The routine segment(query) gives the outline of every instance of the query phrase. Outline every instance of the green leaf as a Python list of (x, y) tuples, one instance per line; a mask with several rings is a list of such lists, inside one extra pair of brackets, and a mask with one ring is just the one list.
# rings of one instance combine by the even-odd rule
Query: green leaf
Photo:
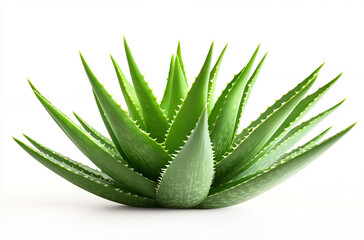
[(180, 41), (178, 42), (177, 53), (177, 57), (179, 61), (180, 66), (182, 70), (184, 78), (186, 82), (186, 87), (187, 85), (187, 81), (186, 72), (184, 68), (184, 63), (183, 65), (182, 57), (181, 48)]
[(34, 86), (29, 82), (36, 96), (48, 112), (58, 125), (86, 157), (87, 157), (99, 168), (116, 181), (132, 190), (137, 192), (145, 196), (151, 197), (155, 197), (155, 191), (156, 183), (144, 177), (140, 174), (132, 170), (123, 159), (114, 154), (113, 152), (91, 137), (87, 132), (76, 125), (65, 115), (51, 104), (48, 100), (44, 98)]
[(165, 145), (170, 154), (174, 153), (183, 145), (183, 141), (187, 139), (187, 137), (190, 133), (194, 127), (207, 103), (208, 89), (209, 75), (212, 55), (213, 47), (212, 43), (204, 64), (199, 74), (188, 93), (186, 98), (173, 121), (167, 134)]
[[(110, 181), (114, 182), (114, 180), (104, 173), (102, 172), (89, 167), (86, 165), (80, 163), (58, 153), (42, 145), (31, 138), (24, 134), (23, 134), (26, 139), (36, 148), (41, 152), (47, 156), (52, 158), (58, 161), (66, 164), (73, 167), (74, 168), (85, 173), (86, 174), (91, 175), (95, 177), (100, 178), (105, 181)], [(119, 184), (117, 183), (115, 182), (115, 184)], [(122, 189), (125, 190), (127, 189)]]
[[(163, 111), (166, 112), (168, 108), (169, 101), (171, 95), (171, 91), (173, 78), (173, 72), (175, 60), (174, 55), (172, 54), (169, 71), (167, 81), (166, 87), (164, 92), (162, 100), (160, 106)], [(166, 113), (165, 115), (167, 115)]]
[(96, 92), (93, 92), (94, 98), (100, 114), (106, 128), (108, 132), (111, 139), (122, 158), (126, 160), (127, 161), (128, 159), (126, 155), (122, 149), (113, 131), (101, 105), (95, 93)]
[(150, 132), (151, 137), (156, 138), (159, 143), (163, 142), (165, 138), (166, 133), (169, 127), (168, 121), (158, 103), (156, 98), (153, 94), (147, 83), (137, 67), (125, 38), (124, 39), (124, 45), (129, 67), (131, 77), (133, 82), (134, 88), (140, 104), (142, 114), (145, 124), (147, 132)]
[(135, 123), (130, 118), (126, 112), (122, 110), (120, 106), (117, 104), (100, 83), (94, 75), (81, 55), (81, 59), (93, 89), (98, 98), (113, 131), (122, 149), (127, 156), (128, 162), (133, 167), (147, 177), (153, 180), (157, 179), (160, 173), (161, 168), (165, 166), (171, 158), (169, 154), (164, 150), (163, 146), (151, 139), (146, 133), (139, 129)]
[(301, 145), (282, 155), (279, 159), (281, 159), (285, 158), (290, 155), (300, 151), (302, 152), (307, 150), (309, 149), (321, 141), (321, 140), (327, 133), (332, 127), (330, 125), (330, 127), (324, 130), (324, 131), (317, 135), (313, 138)]
[(245, 68), (245, 66), (238, 74), (234, 75), (233, 79), (230, 81), (220, 95), (215, 103), (213, 108), (209, 116), (208, 123), (209, 121), (209, 130), (211, 131), (216, 122), (221, 111), (223, 105), (226, 99), (228, 94), (231, 90), (235, 83), (239, 78), (242, 73), (244, 72)]
[(339, 74), (338, 76), (331, 81), (303, 99), (297, 105), (292, 111), (290, 114), (276, 131), (267, 142), (266, 144), (267, 146), (270, 142), (275, 141), (281, 139), (284, 135), (284, 133), (291, 129), (298, 120), (302, 119), (312, 108), (324, 95), (335, 82), (340, 78), (342, 74)]
[(267, 52), (261, 60), (254, 72), (248, 81), (244, 89), (244, 90), (240, 103), (239, 107), (239, 111), (236, 119), (234, 135), (235, 135), (238, 129), (243, 112), (248, 100), (252, 89), (257, 79), (261, 68), (264, 62), (267, 55)]
[(222, 156), (231, 146), (235, 133), (235, 124), (230, 124), (235, 122), (237, 118), (239, 110), (240, 103), (243, 95), (243, 91), (246, 85), (250, 72), (259, 49), (259, 45), (246, 67), (243, 73), (239, 75), (239, 77), (236, 81), (231, 89), (227, 95), (216, 121), (212, 128), (210, 133), (211, 139), (214, 149), (215, 155), (215, 159), (220, 160)]
[(191, 208), (202, 202), (208, 195), (213, 176), (213, 154), (208, 132), (207, 111), (205, 108), (196, 126), (191, 135), (182, 149), (167, 168), (162, 176), (160, 183), (157, 190), (157, 197), (158, 201), (162, 206), (174, 208)]
[(182, 102), (186, 97), (188, 89), (187, 88), (186, 82), (183, 75), (183, 72), (180, 65), (178, 58), (176, 56), (174, 67), (174, 71), (172, 84), (167, 113), (167, 118), (168, 120), (172, 120), (179, 108)]
[(238, 134), (234, 140), (234, 144), (238, 144), (255, 128), (265, 119), (284, 103), (291, 98), (292, 94), (293, 94), (304, 85), (305, 85), (307, 81), (311, 80), (313, 78), (317, 78), (318, 74), (320, 70), (324, 64), (322, 64), (309, 76), (303, 81), (299, 84), (293, 89), (286, 94), (284, 95), (271, 106), (267, 108), (267, 110), (259, 116), (256, 120), (252, 121), (250, 125), (244, 129), (243, 130), (240, 134)]
[(92, 137), (101, 143), (101, 144), (110, 149), (116, 154), (120, 154), (119, 153), (115, 147), (115, 146), (111, 140), (110, 140), (92, 127), (87, 123), (79, 116), (75, 113), (74, 114), (76, 118), (79, 122), (85, 131), (89, 133)]
[(70, 164), (68, 160), (64, 159), (62, 160), (60, 156), (56, 159), (43, 153), (39, 152), (20, 141), (14, 138), (14, 139), (22, 148), (43, 165), (65, 179), (79, 187), (98, 196), (115, 202), (138, 207), (153, 207), (157, 206), (156, 200), (136, 195), (131, 193), (120, 187), (120, 186), (113, 182), (93, 174), (90, 175), (89, 168), (83, 168), (83, 165), (74, 163)]
[(296, 151), (290, 155), (280, 159), (278, 162), (271, 166), (256, 173), (232, 182), (228, 184), (212, 189), (208, 197), (197, 207), (200, 208), (215, 208), (226, 207), (234, 205), (250, 199), (257, 196), (275, 186), (297, 172), (315, 159), (347, 133), (355, 124), (353, 124), (339, 133), (317, 145), (309, 149)]
[(216, 81), (218, 74), (219, 69), (224, 55), (227, 47), (227, 44), (226, 44), (219, 57), (215, 64), (210, 73), (209, 79), (208, 96), (208, 103), (207, 108), (208, 110), (208, 114), (210, 114), (213, 108), (214, 104), (214, 97), (216, 85)]
[(284, 141), (280, 141), (274, 148), (267, 152), (265, 148), (258, 154), (245, 166), (237, 173), (235, 179), (240, 178), (244, 176), (252, 174), (260, 170), (273, 164), (280, 156), (286, 152), (292, 147), (320, 122), (331, 113), (339, 106), (344, 102), (342, 101), (331, 108), (300, 124), (289, 132), (289, 136), (286, 137)]
[(145, 125), (142, 116), (139, 102), (134, 89), (125, 76), (121, 70), (121, 69), (117, 63), (111, 55), (110, 56), (113, 64), (118, 78), (119, 84), (121, 88), (125, 101), (127, 105), (129, 114), (131, 118), (132, 119), (137, 122), (137, 125), (141, 127), (139, 128), (145, 129)]
[[(247, 135), (226, 157), (216, 164), (216, 173), (214, 183), (217, 186), (230, 179), (238, 171), (244, 166), (257, 154), (270, 138), (300, 100), (307, 92), (317, 78), (317, 74), (311, 74), (309, 78), (307, 78), (296, 87), (281, 98), (286, 98), (287, 100), (283, 102), (276, 108), (271, 110), (271, 113), (264, 118), (259, 117), (261, 120), (259, 124), (251, 131)], [(266, 114), (264, 112), (261, 116)], [(270, 107), (267, 111), (270, 111)]]

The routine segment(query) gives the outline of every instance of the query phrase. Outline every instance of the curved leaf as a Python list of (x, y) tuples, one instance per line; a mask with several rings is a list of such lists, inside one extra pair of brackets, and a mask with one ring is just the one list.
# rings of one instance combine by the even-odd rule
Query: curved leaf
[(255, 156), (251, 161), (250, 165), (241, 169), (236, 175), (239, 175), (234, 179), (238, 178), (255, 173), (256, 172), (273, 164), (280, 156), (286, 152), (292, 147), (320, 122), (331, 113), (339, 106), (344, 102), (342, 101), (329, 109), (302, 123), (295, 128), (289, 132), (289, 136), (283, 141), (281, 141), (272, 149), (268, 153), (267, 151), (263, 151)]
[(311, 162), (336, 142), (350, 130), (355, 124), (354, 124), (330, 138), (325, 140), (321, 143), (307, 150), (299, 150), (286, 157), (281, 159), (275, 164), (257, 173), (232, 182), (223, 186), (212, 189), (209, 196), (199, 205), (196, 207), (201, 208), (218, 208), (231, 206), (246, 201), (263, 193), (288, 178)]
[(308, 78), (303, 81), (295, 88), (287, 93), (284, 97), (287, 96), (288, 100), (282, 103), (275, 109), (271, 111), (273, 112), (260, 122), (239, 144), (232, 152), (216, 164), (216, 172), (214, 185), (217, 186), (230, 179), (238, 171), (244, 166), (257, 154), (270, 138), (300, 100), (305, 95), (316, 79), (318, 75), (314, 74), (311, 78)]
[(156, 200), (136, 195), (129, 192), (123, 189), (118, 185), (113, 182), (104, 179), (90, 174), (86, 170), (82, 170), (79, 164), (78, 168), (75, 168), (74, 165), (70, 165), (65, 161), (57, 160), (51, 157), (37, 151), (18, 140), (14, 138), (14, 139), (22, 148), (43, 165), (65, 179), (79, 187), (100, 197), (119, 203), (137, 207), (156, 207), (157, 204)]
[(284, 95), (271, 106), (266, 109), (266, 111), (261, 114), (256, 120), (252, 121), (250, 125), (248, 127), (244, 128), (242, 132), (238, 134), (234, 140), (234, 144), (238, 144), (249, 134), (252, 129), (256, 128), (259, 124), (276, 110), (280, 106), (288, 100), (289, 100), (294, 93), (304, 85), (306, 84), (306, 82), (313, 78), (317, 78), (318, 74), (320, 70), (324, 64), (322, 64), (310, 75), (303, 81), (296, 86), (296, 87)]
[(157, 197), (158, 201), (162, 206), (176, 208), (187, 208), (194, 207), (205, 199), (208, 195), (213, 175), (213, 154), (208, 132), (207, 114), (207, 110), (205, 109), (191, 135), (182, 149), (167, 168), (162, 176), (160, 183), (157, 190)]
[(151, 197), (155, 197), (155, 189), (156, 183), (144, 177), (140, 174), (132, 170), (123, 159), (114, 154), (113, 152), (102, 145), (94, 139), (85, 131), (76, 125), (65, 115), (57, 109), (35, 89), (35, 87), (30, 83), (35, 94), (39, 100), (58, 125), (86, 157), (87, 157), (99, 168), (116, 181), (125, 186), (145, 196)]
[(171, 158), (161, 145), (152, 139), (144, 132), (137, 127), (137, 126), (113, 99), (96, 78), (81, 55), (81, 59), (83, 63), (84, 67), (94, 91), (98, 98), (114, 133), (122, 149), (127, 156), (129, 164), (144, 175), (153, 180), (157, 179), (160, 173), (161, 168), (165, 166)]

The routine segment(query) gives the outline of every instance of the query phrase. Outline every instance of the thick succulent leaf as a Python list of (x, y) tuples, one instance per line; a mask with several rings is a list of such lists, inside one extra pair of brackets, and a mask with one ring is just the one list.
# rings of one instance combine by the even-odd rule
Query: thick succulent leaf
[(129, 114), (131, 118), (132, 119), (137, 122), (137, 125), (141, 127), (139, 128), (145, 129), (145, 125), (142, 116), (139, 102), (134, 89), (133, 87), (126, 78), (121, 69), (117, 63), (112, 56), (110, 56), (115, 69), (116, 73), (119, 83), (121, 89), (126, 103), (127, 105)]
[(261, 123), (254, 128), (234, 149), (232, 152), (216, 164), (216, 172), (214, 184), (216, 186), (231, 179), (232, 176), (244, 166), (257, 154), (270, 138), (300, 100), (305, 95), (316, 79), (318, 75), (314, 74), (311, 78), (308, 78), (303, 81), (293, 90), (289, 91), (285, 96), (289, 95), (287, 100), (275, 108), (271, 114), (261, 120)]
[(268, 190), (288, 178), (311, 162), (336, 142), (350, 130), (355, 125), (353, 124), (339, 133), (317, 145), (309, 149), (299, 150), (281, 159), (273, 165), (256, 173), (219, 187), (217, 187), (211, 190), (209, 195), (197, 208), (217, 208), (231, 206), (248, 200)]
[(212, 44), (209, 51), (203, 66), (199, 74), (188, 93), (185, 100), (179, 110), (171, 125), (167, 135), (165, 145), (167, 150), (172, 154), (176, 152), (183, 144), (183, 142), (191, 132), (199, 118), (203, 110), (207, 103), (208, 89), (209, 76), (212, 54), (213, 48), (213, 44)]
[(240, 76), (244, 71), (246, 67), (244, 67), (238, 74), (234, 75), (233, 79), (230, 81), (220, 95), (215, 103), (213, 108), (209, 116), (208, 123), (209, 121), (209, 130), (211, 131), (217, 120), (223, 105), (226, 99), (228, 94), (234, 85), (237, 80), (238, 80)]
[(292, 96), (297, 90), (302, 88), (302, 86), (306, 84), (306, 82), (313, 78), (317, 77), (319, 72), (323, 65), (323, 64), (317, 68), (314, 72), (303, 81), (299, 84), (293, 89), (286, 94), (284, 95), (271, 106), (267, 108), (267, 110), (260, 115), (256, 120), (252, 121), (250, 125), (248, 127), (244, 128), (242, 132), (238, 134), (234, 140), (234, 144), (238, 144), (255, 128), (265, 119), (284, 103), (289, 100)]
[[(173, 72), (175, 60), (173, 53), (171, 58), (170, 65), (170, 66), (168, 75), (166, 87), (164, 92), (162, 100), (160, 106), (163, 111), (166, 112), (168, 108), (169, 100), (171, 95), (171, 91), (173, 78)], [(167, 115), (166, 113), (165, 115)]]
[(244, 71), (239, 77), (228, 94), (221, 108), (220, 113), (210, 133), (211, 139), (214, 149), (216, 159), (221, 159), (221, 157), (231, 146), (232, 141), (235, 134), (235, 124), (230, 124), (235, 122), (237, 118), (239, 110), (240, 103), (243, 95), (243, 91), (245, 87), (249, 77), (250, 72), (259, 49), (259, 45), (251, 58)]
[(86, 122), (79, 116), (75, 113), (74, 114), (75, 116), (78, 121), (86, 132), (88, 132), (94, 139), (98, 140), (101, 144), (110, 149), (116, 154), (120, 154), (119, 153), (112, 141), (106, 137), (96, 130)]
[(112, 129), (120, 145), (127, 157), (129, 164), (135, 168), (139, 172), (151, 179), (156, 180), (159, 176), (161, 168), (165, 166), (171, 158), (169, 154), (165, 150), (162, 145), (156, 142), (144, 132), (138, 128), (136, 124), (132, 121), (126, 112), (122, 110), (96, 78), (81, 55), (81, 58), (85, 69), (91, 84), (96, 95), (100, 102)]
[(95, 100), (97, 106), (102, 119), (106, 128), (113, 143), (121, 156), (124, 160), (128, 160), (127, 156), (126, 155), (122, 149), (111, 127), (109, 122), (99, 101), (95, 93), (93, 92)]
[(176, 57), (174, 66), (173, 75), (172, 85), (170, 95), (167, 114), (167, 118), (168, 120), (172, 120), (179, 108), (182, 102), (186, 97), (188, 89), (187, 88), (186, 82), (183, 75), (183, 72), (180, 65), (178, 58)]
[(214, 104), (214, 97), (216, 85), (216, 81), (221, 63), (227, 47), (227, 44), (226, 44), (219, 57), (215, 64), (210, 73), (209, 79), (208, 96), (208, 103), (207, 107), (208, 111), (208, 114), (210, 114), (213, 108)]
[(182, 61), (181, 45), (179, 40), (177, 48), (177, 57), (179, 61), (180, 66), (182, 70), (184, 78), (186, 82), (186, 86), (187, 84), (187, 79), (186, 72), (184, 68), (183, 59)]
[(287, 132), (295, 125), (293, 124), (297, 122), (305, 116), (312, 108), (324, 95), (335, 82), (340, 78), (342, 74), (339, 74), (338, 76), (331, 81), (303, 99), (297, 105), (292, 111), (290, 114), (276, 131), (268, 141), (267, 140), (266, 147), (270, 142), (275, 141), (277, 141), (277, 139), (281, 139), (284, 135), (284, 132), (288, 133)]
[(191, 208), (202, 202), (208, 195), (213, 176), (213, 154), (208, 131), (207, 110), (205, 109), (191, 135), (182, 149), (167, 168), (162, 176), (160, 183), (157, 190), (157, 197), (159, 204), (166, 207), (179, 208)]
[(115, 202), (138, 207), (153, 207), (157, 206), (156, 200), (140, 196), (133, 194), (122, 188), (114, 182), (105, 179), (89, 173), (89, 169), (83, 169), (82, 165), (69, 164), (67, 160), (56, 159), (50, 156), (43, 153), (39, 152), (20, 141), (14, 138), (14, 139), (22, 148), (43, 165), (65, 179), (79, 187), (85, 190), (98, 196)]
[(258, 77), (259, 73), (267, 55), (267, 52), (261, 60), (254, 72), (248, 81), (244, 89), (242, 97), (240, 102), (239, 109), (236, 120), (235, 127), (234, 135), (236, 134), (239, 126), (242, 115), (248, 100), (253, 87)]
[(302, 123), (296, 127), (290, 132), (288, 137), (283, 141), (279, 142), (274, 148), (267, 152), (265, 148), (258, 154), (245, 166), (241, 170), (237, 172), (235, 179), (252, 174), (271, 165), (283, 154), (293, 147), (300, 140), (311, 130), (326, 117), (331, 113), (339, 106), (344, 102), (342, 100), (341, 102), (329, 109)]
[[(86, 174), (91, 175), (95, 177), (100, 178), (105, 181), (114, 182), (109, 176), (102, 172), (89, 167), (88, 166), (81, 163), (73, 160), (65, 156), (64, 156), (57, 152), (42, 145), (31, 138), (24, 134), (23, 134), (26, 139), (36, 148), (41, 152), (47, 156), (52, 158), (58, 161), (66, 164), (73, 167), (74, 168), (85, 173)], [(115, 184), (117, 184), (116, 181)]]
[(87, 157), (99, 168), (116, 181), (132, 190), (133, 190), (145, 196), (151, 197), (155, 197), (155, 191), (156, 183), (144, 177), (131, 169), (123, 159), (116, 155), (110, 150), (94, 139), (85, 131), (73, 123), (69, 118), (56, 108), (35, 89), (33, 85), (31, 85), (35, 94), (45, 108), (58, 125), (86, 157)]
[(130, 73), (133, 83), (134, 88), (140, 104), (142, 115), (146, 128), (147, 132), (150, 133), (151, 137), (156, 138), (159, 143), (163, 142), (165, 138), (166, 133), (169, 127), (168, 121), (158, 103), (156, 98), (152, 92), (144, 78), (140, 72), (135, 62), (125, 38), (124, 39), (124, 45), (129, 67)]

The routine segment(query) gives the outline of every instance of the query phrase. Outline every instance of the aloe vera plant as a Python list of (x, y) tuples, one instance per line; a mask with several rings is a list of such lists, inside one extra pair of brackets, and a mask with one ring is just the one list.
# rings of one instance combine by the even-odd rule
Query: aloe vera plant
[(215, 64), (212, 67), (212, 43), (200, 72), (189, 89), (179, 43), (176, 55), (172, 55), (167, 82), (162, 100), (158, 102), (136, 64), (124, 38), (125, 50), (132, 82), (129, 82), (115, 60), (111, 58), (128, 109), (128, 113), (112, 98), (92, 72), (81, 54), (81, 59), (93, 91), (98, 109), (111, 139), (104, 136), (75, 113), (79, 126), (54, 106), (29, 82), (36, 96), (57, 124), (86, 157), (90, 159), (99, 169), (93, 169), (58, 153), (40, 144), (28, 136), (24, 135), (34, 148), (14, 138), (21, 147), (43, 165), (77, 186), (108, 200), (136, 207), (200, 208), (219, 208), (234, 205), (250, 199), (268, 190), (301, 169), (321, 154), (349, 131), (355, 124), (322, 141), (329, 128), (307, 142), (295, 147), (307, 133), (340, 105), (342, 101), (306, 121), (302, 121), (303, 117), (339, 78), (342, 74), (307, 96), (308, 91), (317, 79), (321, 66), (291, 90), (277, 100), (246, 128), (239, 132), (239, 123), (253, 86), (263, 65), (266, 54), (253, 69), (254, 63), (258, 53), (259, 45), (243, 69), (233, 77), (216, 101), (214, 101), (216, 80), (226, 47), (222, 51)]

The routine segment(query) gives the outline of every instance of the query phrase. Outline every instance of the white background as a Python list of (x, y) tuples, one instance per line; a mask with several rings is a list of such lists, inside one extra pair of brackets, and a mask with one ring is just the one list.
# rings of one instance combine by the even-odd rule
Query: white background
[[(364, 54), (363, 15), (364, 5), (359, 1), (185, 1), (29, 1), (1, 1), (0, 63), (1, 117), (0, 202), (0, 239), (234, 239), (364, 239), (364, 203), (363, 110)], [(175, 51), (178, 40), (181, 40), (184, 62), (190, 83), (198, 73), (211, 42), (215, 40), (215, 60), (225, 44), (230, 42), (219, 75), (218, 94), (225, 85), (244, 65), (257, 45), (262, 42), (260, 56), (269, 50), (268, 57), (244, 114), (243, 125), (254, 119), (269, 105), (325, 61), (327, 61), (313, 90), (344, 71), (343, 77), (314, 109), (310, 116), (331, 106), (346, 97), (347, 101), (315, 130), (316, 133), (329, 126), (334, 125), (331, 134), (358, 120), (357, 126), (336, 145), (301, 172), (272, 190), (252, 200), (230, 208), (211, 210), (183, 210), (139, 209), (121, 206), (94, 196), (70, 184), (39, 164), (12, 141), (11, 136), (23, 139), (21, 134), (25, 133), (48, 146), (82, 162), (89, 163), (60, 130), (39, 103), (28, 86), (26, 78), (30, 79), (41, 92), (68, 115), (75, 111), (100, 131), (105, 132), (92, 97), (89, 84), (78, 56), (80, 50), (99, 79), (122, 104), (122, 98), (109, 56), (111, 52), (127, 74), (127, 67), (122, 44), (124, 34), (139, 66), (157, 96), (164, 90), (171, 53)]]

